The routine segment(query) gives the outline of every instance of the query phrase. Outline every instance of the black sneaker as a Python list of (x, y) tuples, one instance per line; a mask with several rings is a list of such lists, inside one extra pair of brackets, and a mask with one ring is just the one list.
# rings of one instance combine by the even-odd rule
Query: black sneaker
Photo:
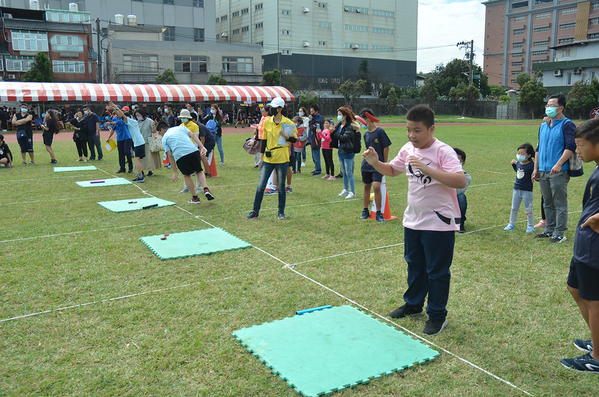
[(205, 190), (204, 188), (204, 194), (205, 196), (209, 201), (214, 199), (215, 198), (211, 192), (206, 188)]
[(393, 318), (400, 318), (418, 316), (423, 315), (423, 309), (410, 306), (407, 304), (405, 304), (402, 306), (390, 313), (390, 317)]
[(258, 218), (259, 216), (256, 212), (252, 210), (246, 218), (248, 220), (250, 220)]
[(128, 173), (132, 173), (133, 171), (133, 169), (130, 169), (129, 168)]
[(283, 213), (279, 213), (278, 215), (278, 219), (281, 220), (285, 220), (286, 218), (284, 214)]
[(535, 235), (534, 238), (550, 238), (552, 237), (552, 233), (550, 233), (542, 232), (542, 233)]
[(145, 182), (145, 178), (143, 176), (139, 176), (139, 174), (135, 179), (131, 180), (134, 182), (141, 183)]
[(549, 242), (554, 243), (561, 243), (567, 240), (568, 239), (564, 236), (560, 236), (562, 237), (553, 237), (548, 240)]
[(423, 333), (427, 335), (435, 335), (441, 333), (448, 323), (447, 319), (439, 320), (431, 320), (429, 319), (426, 324), (425, 329), (424, 327)]
[(586, 372), (590, 373), (599, 374), (599, 363), (591, 355), (591, 353), (588, 353), (582, 356), (570, 359), (561, 359), (560, 362), (564, 367), (568, 368), (573, 369), (580, 372)]
[(124, 170), (120, 170), (116, 172), (118, 174), (127, 172)]
[(364, 208), (361, 216), (360, 219), (363, 220), (369, 219), (370, 215), (370, 213), (368, 209)]
[(385, 221), (384, 217), (380, 211), (377, 211), (375, 217), (376, 221), (379, 222), (386, 222), (386, 219)]
[(593, 344), (592, 340), (587, 340), (575, 339), (574, 342), (574, 346), (580, 350), (581, 351), (589, 353), (592, 352), (593, 348)]
[(50, 163), (53, 164), (58, 164), (58, 161), (56, 159), (52, 159)]

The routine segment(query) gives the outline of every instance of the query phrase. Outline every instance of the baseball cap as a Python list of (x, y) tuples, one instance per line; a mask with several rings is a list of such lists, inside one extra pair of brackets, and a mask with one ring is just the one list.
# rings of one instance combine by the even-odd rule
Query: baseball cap
[(130, 111), (130, 108), (127, 106), (123, 106), (122, 111)]
[(276, 97), (271, 101), (270, 106), (274, 108), (283, 107), (285, 106), (285, 103), (283, 99), (279, 97)]

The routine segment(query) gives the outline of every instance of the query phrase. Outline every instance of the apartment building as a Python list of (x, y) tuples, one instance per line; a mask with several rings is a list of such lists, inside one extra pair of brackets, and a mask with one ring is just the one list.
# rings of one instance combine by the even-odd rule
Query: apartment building
[(540, 70), (540, 64), (554, 62), (561, 56), (562, 46), (572, 44), (581, 44), (599, 39), (599, 0), (586, 1), (570, 0), (491, 0), (483, 2), (486, 8), (485, 42), (483, 72), (489, 76), (489, 84), (514, 86), (516, 76), (522, 72), (531, 73), (535, 70)]
[(92, 31), (89, 19), (89, 13), (79, 11), (75, 9), (69, 10), (57, 10), (51, 9), (43, 10), (0, 7), (0, 21), (3, 34), (0, 38), (0, 72), (4, 81), (19, 81), (24, 73), (30, 69), (38, 52), (44, 52), (51, 61), (54, 81), (90, 82), (95, 80), (95, 72), (96, 68), (92, 48)]
[(325, 87), (331, 84), (338, 84), (349, 78), (355, 79), (360, 63), (364, 60), (368, 60), (370, 71), (399, 86), (415, 86), (418, 6), (417, 0), (409, 0), (398, 2), (394, 0), (325, 0), (319, 1), (299, 0), (279, 0), (273, 1), (251, 0), (216, 0), (216, 40), (223, 43), (236, 43), (259, 44), (262, 48), (263, 70), (278, 69), (284, 74), (291, 74), (314, 85)]

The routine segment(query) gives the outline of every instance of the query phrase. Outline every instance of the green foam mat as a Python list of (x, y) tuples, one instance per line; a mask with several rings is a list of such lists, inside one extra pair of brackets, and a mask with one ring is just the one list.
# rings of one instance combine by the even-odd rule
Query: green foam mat
[(220, 228), (205, 229), (187, 232), (169, 234), (165, 240), (161, 240), (165, 235), (150, 236), (139, 238), (145, 244), (161, 259), (174, 259), (176, 258), (210, 254), (222, 251), (233, 250), (251, 247), (250, 244), (228, 233)]
[(415, 364), (423, 364), (439, 356), (438, 352), (394, 328), (375, 319), (350, 306), (339, 306), (238, 330), (232, 333), (243, 345), (274, 373), (278, 375), (299, 393), (306, 396), (319, 396), (369, 382), (371, 378), (377, 378), (407, 369)]
[(132, 184), (132, 182), (124, 178), (111, 178), (107, 179), (101, 179), (90, 181), (79, 181), (75, 183), (82, 187), (103, 187), (108, 186), (125, 185)]
[(139, 210), (144, 209), (151, 209), (175, 205), (175, 202), (164, 200), (159, 198), (149, 197), (143, 198), (138, 198), (122, 200), (98, 202), (98, 204), (109, 210), (113, 212), (123, 212)]
[(94, 166), (74, 166), (70, 167), (54, 167), (54, 172), (61, 172), (80, 171), (96, 170), (98, 169)]

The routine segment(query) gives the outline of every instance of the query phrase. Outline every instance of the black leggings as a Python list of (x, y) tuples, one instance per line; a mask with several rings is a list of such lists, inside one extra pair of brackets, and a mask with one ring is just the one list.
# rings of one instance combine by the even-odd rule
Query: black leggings
[(87, 138), (83, 138), (85, 139), (77, 139), (73, 140), (75, 141), (79, 157), (83, 157), (87, 158), (88, 156), (87, 143)]
[(322, 151), (323, 157), (324, 157), (326, 170), (326, 174), (330, 175), (334, 175), (334, 165), (332, 155), (332, 149), (324, 149), (323, 147)]

